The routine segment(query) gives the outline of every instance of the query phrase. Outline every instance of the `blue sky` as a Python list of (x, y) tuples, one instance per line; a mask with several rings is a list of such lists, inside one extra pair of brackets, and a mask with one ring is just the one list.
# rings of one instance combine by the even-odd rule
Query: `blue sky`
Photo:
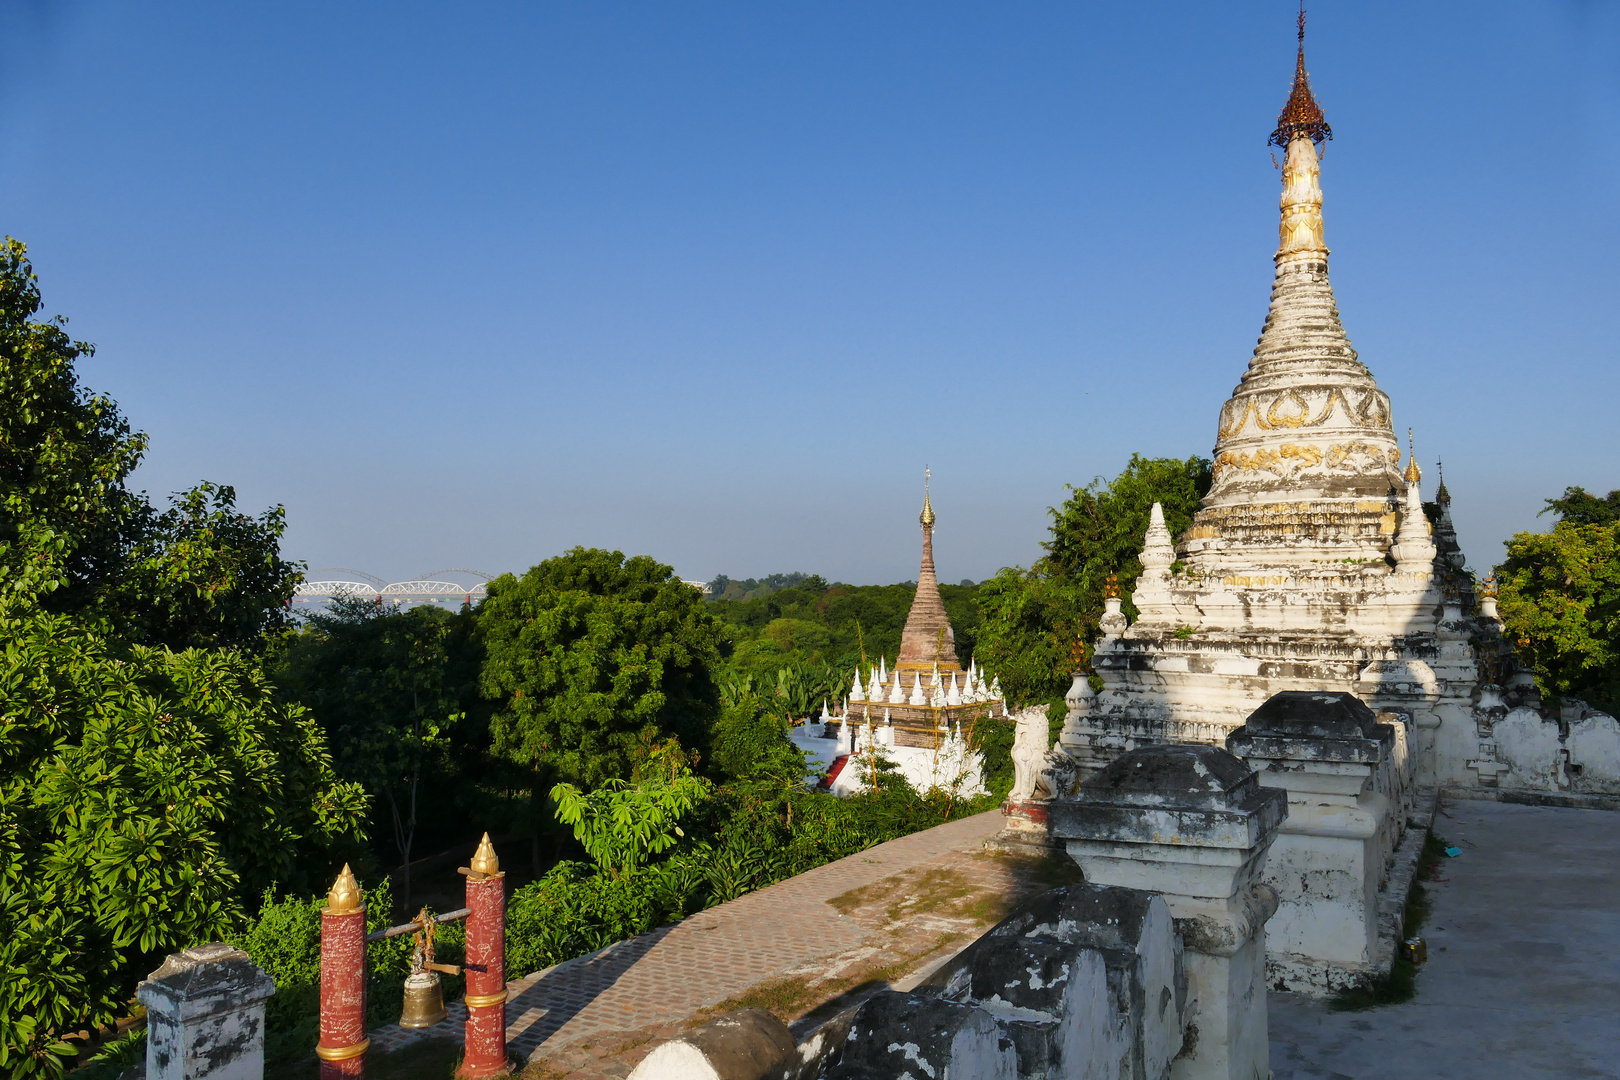
[[(447, 565), (516, 571), (578, 543), (655, 555), (689, 578), (802, 570), (859, 583), (913, 577), (922, 468), (933, 466), (941, 576), (978, 578), (1037, 556), (1047, 506), (1130, 456), (1209, 454), (1218, 410), (1243, 369), (1265, 317), (1279, 182), (1265, 143), (1292, 77), (1294, 8), (1287, 2), (1203, 3), (110, 4), (6, 1), (0, 11), (0, 228), (29, 242), (49, 309), (100, 348), (82, 373), (153, 437), (138, 483), (159, 494), (208, 479), (235, 484), (245, 506), (286, 505), (290, 556), (397, 578)], [(1333, 277), (1346, 327), (1429, 464), (1443, 457), (1466, 550), (1479, 568), (1563, 486), (1620, 487), (1617, 225), (1620, 217), (1620, 15), (1612, 3), (1428, 4), (1336, 1), (1311, 7), (1308, 68), (1335, 132), (1322, 174)]]

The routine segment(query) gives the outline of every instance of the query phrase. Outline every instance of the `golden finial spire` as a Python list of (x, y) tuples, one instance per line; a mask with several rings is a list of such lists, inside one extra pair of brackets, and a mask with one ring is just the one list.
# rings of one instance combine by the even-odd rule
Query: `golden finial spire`
[(1437, 460), (1437, 473), (1439, 480), (1436, 496), (1436, 502), (1442, 505), (1449, 504), (1451, 498), (1445, 484), (1443, 473), (1443, 461)]
[(925, 502), (919, 519), (924, 528), (932, 528), (936, 520), (936, 516), (931, 506), (929, 489), (931, 474), (930, 469), (925, 465)]
[(487, 876), (495, 876), (499, 871), (499, 863), (488, 833), (485, 832), (470, 864), (470, 868), (473, 872)]
[(1295, 76), (1291, 93), (1278, 119), (1277, 125), (1267, 142), (1285, 148), (1295, 137), (1306, 136), (1316, 145), (1332, 138), (1331, 129), (1311, 90), (1305, 66), (1303, 46), (1306, 16), (1302, 0), (1298, 16), (1298, 47)]
[(362, 895), (358, 883), (349, 866), (346, 862), (328, 894), (328, 914), (343, 914), (357, 910), (361, 905)]
[(1413, 438), (1412, 429), (1409, 427), (1409, 464), (1404, 476), (1405, 481), (1409, 484), (1418, 483), (1421, 479), (1421, 471), (1416, 460), (1413, 445)]

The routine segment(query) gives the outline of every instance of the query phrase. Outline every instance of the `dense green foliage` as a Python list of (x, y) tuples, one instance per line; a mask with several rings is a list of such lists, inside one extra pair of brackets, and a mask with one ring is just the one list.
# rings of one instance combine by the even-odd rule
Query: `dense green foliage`
[(980, 660), (999, 675), (1009, 702), (1015, 706), (1060, 698), (1070, 684), (1070, 675), (1098, 634), (1107, 578), (1115, 576), (1130, 618), (1136, 614), (1129, 602), (1130, 591), (1141, 571), (1140, 554), (1153, 503), (1161, 503), (1172, 536), (1185, 530), (1211, 482), (1210, 462), (1205, 458), (1157, 459), (1133, 455), (1126, 469), (1105, 485), (1100, 477), (1072, 494), (1062, 507), (1049, 509), (1052, 525), (1044, 556), (1030, 568), (1007, 567), (978, 587), (983, 623), (979, 630)]
[(550, 793), (559, 821), (573, 828), (574, 835), (589, 856), (600, 865), (624, 873), (644, 865), (651, 857), (667, 850), (685, 835), (679, 823), (710, 797), (710, 784), (683, 768), (674, 777), (655, 777), (633, 784), (613, 778), (587, 793), (567, 783), (556, 785)]
[[(469, 609), (455, 614), (428, 605), (400, 611), (357, 599), (339, 599), (326, 612), (312, 615), (305, 631), (282, 642), (273, 671), (284, 696), (305, 704), (319, 721), (333, 749), (339, 776), (364, 784), (382, 820), (372, 834), (389, 836), (399, 862), (408, 866), (412, 858), (421, 810), (429, 804), (469, 809), (468, 782), (488, 773), (480, 751), (487, 741), (487, 713), (477, 692), (482, 652), (474, 633), (474, 615)], [(408, 875), (401, 882), (404, 907), (410, 907), (411, 886)]]
[(1562, 499), (1549, 501), (1549, 508), (1563, 515), (1550, 534), (1519, 533), (1507, 542), (1507, 560), (1495, 569), (1500, 587), (1499, 607), (1506, 633), (1522, 659), (1534, 670), (1541, 692), (1554, 700), (1571, 695), (1608, 712), (1620, 712), (1620, 518), (1620, 491), (1600, 501), (1578, 488), (1569, 488)]
[[(177, 947), (216, 937), (242, 921), (245, 899), (274, 884), (304, 890), (319, 886), (345, 839), (357, 839), (365, 801), (360, 789), (337, 781), (317, 727), (300, 708), (276, 704), (256, 668), (236, 652), (162, 650), (111, 643), (65, 616), (38, 612), (10, 597), (0, 620), (7, 642), (0, 656), (0, 1006), (0, 1056), (20, 1052), (45, 1069), (50, 1031), (118, 1017), (135, 983)], [(0, 1059), (16, 1075), (26, 1075), (27, 1065)]]
[(122, 1015), (135, 984), (171, 950), (225, 933), (243, 921), (246, 901), (269, 885), (310, 890), (359, 834), (365, 794), (335, 777), (320, 730), (300, 707), (275, 702), (251, 652), (282, 622), (297, 569), (279, 559), (280, 509), (255, 520), (235, 513), (231, 489), (203, 484), (162, 514), (124, 484), (146, 445), (109, 402), (82, 389), (72, 365), (91, 348), (68, 338), (60, 320), (35, 322), (41, 299), (22, 245), (8, 239), (0, 253), (0, 664), (0, 1070), (11, 1076), (59, 1074), (66, 1053), (61, 1034)]
[[(789, 722), (780, 711), (767, 707), (766, 701), (749, 692), (733, 697), (728, 694), (712, 734), (710, 767), (716, 775), (737, 780), (766, 780), (774, 778), (786, 782), (796, 781), (805, 774), (805, 757), (787, 738)], [(768, 699), (772, 704), (784, 700)]]
[(704, 607), (700, 593), (677, 578), (671, 568), (643, 555), (627, 559), (621, 553), (578, 548), (531, 568), (521, 579), (507, 574), (490, 583), (479, 613), (479, 631), (487, 652), (481, 680), (484, 693), (498, 702), (492, 723), (496, 749), (517, 762), (566, 781), (591, 785), (628, 776), (648, 740), (674, 736), (686, 747), (704, 748), (720, 702), (713, 675), (718, 660), (722, 629)]
[[(720, 677), (738, 690), (727, 698), (754, 693), (779, 717), (800, 719), (820, 708), (823, 701), (836, 702), (848, 692), (855, 669), (863, 658), (874, 664), (880, 655), (893, 660), (899, 650), (901, 634), (915, 594), (915, 583), (880, 586), (830, 585), (817, 575), (763, 597), (742, 601), (710, 601), (709, 610), (723, 622), (730, 650)], [(952, 625), (958, 656), (967, 659), (975, 653), (979, 620), (976, 586), (945, 586), (939, 589)]]
[(1541, 513), (1553, 512), (1562, 522), (1575, 525), (1612, 525), (1620, 522), (1620, 490), (1612, 490), (1602, 497), (1593, 496), (1577, 485), (1567, 488), (1560, 498), (1546, 500), (1546, 507)]
[(786, 588), (794, 587), (807, 580), (810, 576), (799, 572), (770, 574), (760, 579), (750, 578), (736, 581), (722, 574), (708, 584), (710, 601), (743, 601), (767, 596)]
[(65, 319), (36, 320), (42, 300), (23, 244), (8, 237), (0, 248), (0, 569), (12, 574), (44, 552), (56, 560), (56, 572), (35, 599), (50, 610), (102, 622), (121, 640), (178, 648), (220, 645), (258, 648), (265, 633), (286, 624), (285, 604), (297, 581), (298, 567), (278, 557), (284, 514), (279, 506), (254, 519), (235, 511), (233, 489), (208, 483), (175, 497), (170, 508), (161, 512), (125, 484), (146, 450), (146, 436), (132, 430), (111, 400), (93, 394), (80, 385), (73, 363), (94, 351), (91, 345), (68, 338)]

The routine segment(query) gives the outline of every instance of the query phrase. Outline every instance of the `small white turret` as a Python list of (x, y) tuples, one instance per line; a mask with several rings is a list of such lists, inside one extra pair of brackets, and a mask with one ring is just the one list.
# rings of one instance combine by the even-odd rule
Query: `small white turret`
[(854, 700), (863, 700), (865, 696), (865, 692), (862, 685), (860, 671), (857, 666), (850, 695)]
[(1391, 549), (1397, 563), (1397, 572), (1404, 574), (1431, 574), (1437, 551), (1431, 535), (1431, 529), (1422, 505), (1421, 488), (1421, 473), (1413, 452), (1404, 478), (1406, 482), (1405, 505), (1395, 543)]
[(1144, 577), (1151, 573), (1161, 575), (1166, 574), (1175, 560), (1175, 551), (1171, 536), (1167, 528), (1161, 503), (1155, 502), (1151, 508), (1150, 519), (1140, 560), (1144, 569)]

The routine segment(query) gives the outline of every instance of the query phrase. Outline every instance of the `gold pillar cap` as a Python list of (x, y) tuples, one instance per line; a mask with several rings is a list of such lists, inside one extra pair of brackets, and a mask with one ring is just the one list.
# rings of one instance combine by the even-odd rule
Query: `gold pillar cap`
[(337, 878), (328, 895), (328, 914), (345, 914), (359, 909), (362, 901), (362, 892), (347, 862)]
[(499, 871), (499, 862), (488, 833), (485, 832), (471, 861), (470, 868), (473, 872), (489, 876), (495, 876)]

